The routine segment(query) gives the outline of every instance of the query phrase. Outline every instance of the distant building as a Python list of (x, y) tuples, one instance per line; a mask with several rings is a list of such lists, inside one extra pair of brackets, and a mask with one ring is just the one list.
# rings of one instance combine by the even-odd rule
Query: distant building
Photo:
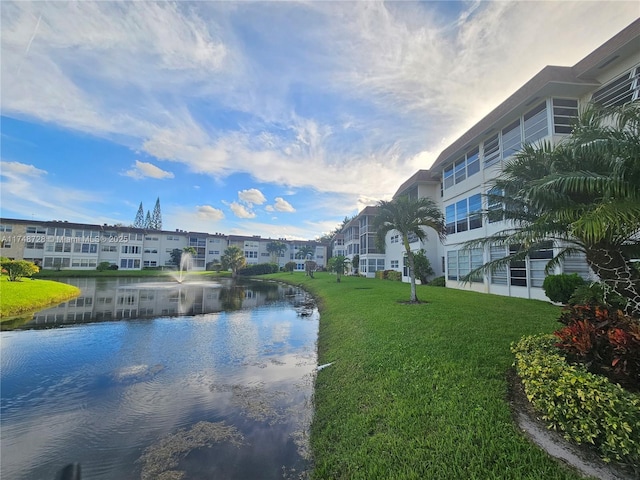
[[(117, 266), (121, 270), (139, 270), (144, 268), (175, 267), (172, 256), (173, 251), (191, 247), (196, 250), (191, 266), (192, 270), (205, 270), (207, 265), (219, 263), (226, 248), (231, 245), (238, 245), (244, 253), (248, 264), (269, 263), (273, 260), (267, 249), (267, 244), (274, 240), (257, 236), (248, 237), (198, 232), (152, 230), (122, 226), (81, 224), (64, 221), (41, 221), (18, 219), (0, 218), (0, 255), (7, 258), (30, 260), (45, 269), (95, 269), (102, 261)], [(287, 245), (287, 253), (304, 245), (313, 246), (314, 258), (319, 268), (325, 268), (328, 246), (314, 241), (297, 241), (278, 239)], [(289, 256), (286, 252), (276, 260), (281, 267), (288, 261)]]

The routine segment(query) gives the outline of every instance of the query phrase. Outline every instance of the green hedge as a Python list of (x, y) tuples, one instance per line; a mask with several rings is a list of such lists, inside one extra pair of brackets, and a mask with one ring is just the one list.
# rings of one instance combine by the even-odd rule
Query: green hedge
[(375, 278), (380, 279), (396, 281), (401, 281), (402, 279), (402, 273), (394, 270), (379, 270), (375, 272)]
[(239, 275), (248, 276), (276, 273), (280, 270), (278, 264), (266, 263), (261, 264), (251, 265), (241, 269), (237, 271)]
[(513, 344), (511, 349), (516, 358), (515, 363), (516, 371), (522, 380), (527, 397), (553, 429), (561, 431), (565, 438), (580, 444), (590, 444), (595, 446), (603, 460), (607, 462), (614, 460), (629, 466), (640, 474), (640, 395), (629, 392), (618, 385), (610, 382), (604, 377), (590, 373), (583, 366), (568, 364), (555, 346), (556, 338), (552, 335), (523, 337), (517, 344)]

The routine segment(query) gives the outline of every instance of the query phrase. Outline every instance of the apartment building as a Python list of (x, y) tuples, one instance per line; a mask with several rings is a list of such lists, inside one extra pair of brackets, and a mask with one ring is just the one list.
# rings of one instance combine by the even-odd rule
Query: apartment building
[[(1, 218), (0, 223), (0, 255), (8, 258), (29, 260), (45, 269), (94, 269), (103, 261), (117, 266), (121, 270), (137, 270), (156, 267), (175, 267), (172, 252), (189, 247), (195, 249), (189, 269), (204, 270), (210, 263), (218, 263), (227, 246), (236, 245), (244, 252), (248, 264), (269, 263), (273, 259), (266, 246), (274, 240), (255, 236), (228, 236), (220, 233), (188, 232), (183, 230), (169, 231), (149, 230), (123, 226), (82, 224), (63, 221), (43, 221)], [(304, 245), (312, 246), (313, 260), (322, 268), (326, 267), (327, 246), (315, 241), (294, 241), (279, 238), (288, 248), (276, 261), (281, 266), (289, 261), (289, 250), (292, 254)], [(303, 263), (299, 270), (305, 270)]]
[[(486, 262), (507, 256), (508, 248), (498, 246), (468, 250), (461, 247), (468, 241), (486, 237), (508, 227), (505, 222), (489, 223), (482, 212), (498, 206), (487, 205), (485, 195), (507, 161), (526, 144), (546, 142), (556, 144), (571, 133), (571, 126), (581, 108), (590, 102), (606, 106), (620, 105), (640, 100), (640, 20), (637, 20), (572, 67), (547, 66), (444, 150), (429, 170), (420, 170), (400, 186), (394, 197), (406, 195), (412, 198), (430, 197), (441, 206), (446, 221), (447, 239), (442, 244), (434, 232), (427, 232), (428, 238), (424, 243), (410, 238), (411, 251), (425, 250), (436, 275), (445, 275), (447, 287), (469, 289), (488, 293), (546, 300), (542, 285), (546, 265), (555, 252), (553, 243), (523, 261), (511, 263), (509, 267), (466, 283), (460, 279)], [(384, 256), (385, 268), (403, 272), (403, 280), (408, 281), (404, 247), (398, 234), (391, 231), (387, 236)], [(346, 226), (334, 240), (334, 248), (343, 248), (351, 258), (362, 247), (354, 238), (360, 238), (361, 217), (371, 207), (367, 207)], [(568, 258), (555, 272), (576, 273), (589, 278), (590, 272), (583, 257)], [(342, 239), (344, 246), (337, 244)]]
[[(501, 173), (503, 165), (526, 144), (538, 144), (545, 141), (555, 145), (571, 132), (571, 126), (581, 107), (590, 102), (602, 105), (620, 105), (640, 99), (640, 21), (636, 21), (572, 67), (547, 66), (442, 152), (430, 169), (433, 174), (441, 178), (442, 186), (441, 200), (447, 228), (447, 238), (443, 246), (448, 287), (461, 288), (527, 298), (546, 299), (542, 286), (545, 266), (555, 253), (553, 243), (521, 262), (512, 262), (509, 267), (487, 276), (480, 276), (468, 285), (459, 280), (475, 268), (491, 260), (507, 256), (509, 247), (495, 246), (485, 249), (464, 250), (460, 247), (467, 241), (488, 236), (509, 226), (503, 222), (490, 223), (480, 212), (497, 206), (487, 205), (484, 195), (490, 191), (492, 181)], [(558, 268), (556, 272), (577, 272), (585, 276), (589, 275), (587, 265), (581, 258), (573, 258)]]

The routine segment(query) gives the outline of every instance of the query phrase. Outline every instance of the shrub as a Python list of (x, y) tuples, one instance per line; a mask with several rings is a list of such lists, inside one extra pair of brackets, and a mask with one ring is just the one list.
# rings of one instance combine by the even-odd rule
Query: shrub
[(623, 297), (613, 292), (605, 290), (607, 288), (604, 284), (597, 282), (583, 285), (578, 287), (574, 292), (568, 302), (569, 305), (592, 305), (610, 308), (616, 310), (620, 309), (623, 310), (627, 304), (627, 300)]
[(416, 278), (420, 280), (422, 284), (428, 284), (428, 277), (434, 274), (434, 272), (426, 255), (424, 248), (414, 253), (414, 258), (415, 274)]
[(572, 295), (578, 287), (586, 284), (585, 280), (580, 277), (579, 275), (574, 273), (575, 274), (568, 274), (550, 275), (545, 278), (543, 284), (543, 288), (547, 296), (551, 301), (566, 304)]
[(640, 474), (640, 395), (625, 390), (621, 387), (608, 381), (605, 377), (588, 372), (582, 365), (569, 365), (554, 345), (554, 337), (550, 335), (524, 337), (510, 348), (516, 357), (515, 364), (516, 370), (521, 379), (528, 399), (554, 430), (560, 430), (566, 439), (574, 441), (579, 444), (589, 444), (594, 446), (605, 461), (615, 460), (631, 467)]
[(119, 269), (118, 265), (114, 264), (110, 265), (108, 269), (111, 270), (117, 270)]
[(288, 262), (284, 265), (284, 271), (292, 273), (295, 269), (296, 267), (296, 263), (292, 261)]
[(261, 264), (251, 265), (238, 270), (238, 274), (248, 276), (268, 274), (273, 273), (277, 273), (279, 269), (278, 264), (266, 263)]
[(212, 271), (219, 272), (222, 270), (222, 266), (220, 262), (215, 262), (211, 261), (213, 262), (208, 262), (206, 265), (206, 270), (208, 271)]
[(24, 260), (8, 260), (6, 258), (2, 260), (1, 265), (2, 270), (8, 275), (10, 281), (20, 281), (24, 277), (30, 277), (40, 271), (39, 267), (32, 262)]
[(640, 391), (640, 323), (618, 310), (612, 310), (602, 307), (590, 305), (573, 305), (564, 309), (558, 321), (567, 326), (553, 333), (558, 339), (556, 346), (561, 349), (570, 361), (582, 363), (591, 372), (603, 375), (631, 390)]
[(441, 287), (445, 287), (446, 285), (446, 281), (444, 276), (440, 276), (435, 278), (428, 283), (428, 285), (432, 286)]
[(396, 281), (401, 281), (402, 279), (402, 273), (394, 270), (379, 270), (375, 272), (375, 278), (380, 279)]
[(103, 271), (108, 270), (111, 264), (107, 261), (102, 261), (104, 262), (100, 262), (96, 268), (97, 271)]

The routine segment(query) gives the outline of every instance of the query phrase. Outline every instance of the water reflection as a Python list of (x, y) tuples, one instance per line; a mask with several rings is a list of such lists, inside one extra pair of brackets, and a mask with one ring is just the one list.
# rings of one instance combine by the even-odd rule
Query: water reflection
[[(0, 477), (15, 479), (51, 479), (65, 463), (82, 462), (83, 479), (198, 478), (283, 478), (283, 471), (295, 478), (307, 466), (309, 433), (318, 315), (306, 294), (298, 289), (265, 282), (236, 285), (194, 285), (186, 292), (125, 279), (97, 282), (93, 279), (74, 280), (84, 292), (77, 300), (39, 313), (19, 330), (2, 332), (1, 367), (2, 375)], [(152, 313), (150, 318), (140, 318), (140, 310), (165, 313), (189, 302), (187, 312), (199, 312), (212, 308), (213, 312), (174, 316)], [(125, 319), (124, 309), (139, 318)], [(229, 302), (234, 311), (219, 311)], [(121, 321), (106, 321), (106, 311), (113, 317)], [(72, 323), (65, 328), (47, 328)]]

